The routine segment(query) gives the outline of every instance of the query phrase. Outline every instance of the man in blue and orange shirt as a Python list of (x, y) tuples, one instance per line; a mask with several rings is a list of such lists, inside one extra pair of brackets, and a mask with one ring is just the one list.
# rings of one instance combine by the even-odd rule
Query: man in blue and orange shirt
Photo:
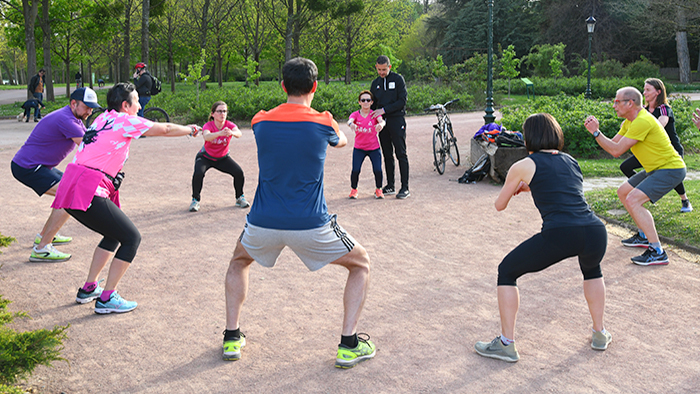
[(310, 107), (317, 87), (317, 67), (312, 61), (302, 58), (293, 58), (284, 65), (282, 86), (288, 96), (287, 102), (269, 111), (261, 111), (251, 120), (258, 151), (259, 179), (254, 201), (244, 230), (236, 245), (226, 277), (227, 322), (224, 334), (223, 359), (233, 361), (241, 357), (240, 349), (245, 345), (245, 336), (240, 331), (239, 321), (241, 309), (247, 293), (249, 268), (254, 260), (265, 267), (273, 267), (284, 246), (290, 247), (311, 272), (331, 263), (348, 268), (349, 274), (344, 295), (344, 314), (342, 334), (335, 366), (341, 368), (350, 368), (375, 355), (375, 347), (368, 336), (358, 337), (356, 329), (368, 288), (370, 261), (366, 250), (337, 223), (336, 215), (329, 215), (323, 191), (324, 166), (327, 146), (341, 148), (347, 144), (347, 139), (329, 112), (320, 113)]

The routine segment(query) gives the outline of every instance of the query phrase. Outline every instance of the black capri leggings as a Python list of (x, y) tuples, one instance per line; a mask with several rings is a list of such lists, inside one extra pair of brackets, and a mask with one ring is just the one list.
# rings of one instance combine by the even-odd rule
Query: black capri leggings
[[(638, 159), (633, 155), (627, 159), (620, 164), (620, 169), (624, 175), (630, 178), (636, 174), (635, 170), (642, 167), (642, 166)], [(683, 181), (674, 188), (679, 196), (685, 194), (686, 192)]]
[(238, 198), (245, 193), (243, 191), (245, 180), (242, 168), (228, 155), (216, 161), (204, 157), (201, 152), (196, 156), (192, 181), (192, 197), (198, 201), (201, 201), (201, 193), (204, 177), (207, 171), (212, 167), (233, 177), (233, 184), (235, 191), (235, 197)]
[(578, 256), (579, 264), (585, 280), (601, 278), (602, 274), (600, 263), (605, 254), (607, 246), (607, 232), (605, 226), (603, 224), (578, 227), (562, 227), (546, 230), (535, 235), (522, 243), (507, 255), (499, 265), (498, 274), (498, 286), (517, 286), (516, 282), (519, 277), (527, 273), (542, 271), (552, 265), (569, 257)]
[(85, 211), (70, 209), (64, 209), (79, 222), (90, 229), (102, 235), (103, 238), (98, 247), (113, 253), (119, 247), (115, 255), (115, 258), (131, 263), (135, 256), (141, 241), (141, 234), (125, 213), (110, 200), (106, 198), (94, 196), (90, 207)]

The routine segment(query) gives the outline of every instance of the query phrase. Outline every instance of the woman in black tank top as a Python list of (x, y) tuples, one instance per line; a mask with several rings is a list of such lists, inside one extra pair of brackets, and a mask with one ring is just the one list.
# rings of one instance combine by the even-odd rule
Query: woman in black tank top
[(530, 155), (516, 163), (509, 169), (505, 183), (495, 203), (497, 211), (504, 210), (512, 197), (522, 192), (530, 192), (543, 220), (542, 231), (522, 243), (507, 255), (499, 266), (497, 293), (501, 320), (501, 335), (490, 342), (476, 342), (475, 349), (479, 355), (515, 363), (520, 359), (514, 343), (515, 324), (519, 305), (519, 293), (516, 282), (519, 277), (527, 273), (537, 272), (569, 257), (577, 256), (583, 276), (583, 288), (592, 319), (592, 349), (605, 350), (613, 338), (604, 328), (603, 323), (605, 300), (605, 287), (600, 266), (607, 247), (607, 233), (604, 225), (593, 213), (584, 199), (582, 185), (583, 179), (579, 165), (573, 157), (561, 151), (564, 141), (561, 128), (555, 118), (548, 114), (535, 114), (527, 118), (523, 125), (525, 143)]

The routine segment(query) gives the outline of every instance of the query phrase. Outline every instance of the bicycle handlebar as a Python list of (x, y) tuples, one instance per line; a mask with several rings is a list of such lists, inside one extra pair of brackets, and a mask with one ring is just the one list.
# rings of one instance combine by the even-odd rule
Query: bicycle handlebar
[(432, 105), (428, 108), (424, 108), (424, 112), (433, 111), (441, 109), (443, 109), (449, 105), (460, 101), (459, 97), (454, 99), (449, 101), (444, 104), (436, 104)]

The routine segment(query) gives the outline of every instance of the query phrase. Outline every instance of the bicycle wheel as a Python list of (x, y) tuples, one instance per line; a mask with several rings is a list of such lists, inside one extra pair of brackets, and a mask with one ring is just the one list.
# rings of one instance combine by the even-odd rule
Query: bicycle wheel
[(91, 125), (97, 117), (105, 111), (105, 109), (103, 108), (96, 108), (98, 109), (93, 109), (93, 111), (91, 115), (84, 121), (85, 125), (86, 128), (90, 128)]
[(168, 114), (163, 109), (156, 107), (150, 107), (143, 111), (144, 115), (143, 117), (152, 121), (157, 122), (169, 122), (170, 120)]
[(460, 166), (460, 158), (459, 151), (457, 145), (457, 140), (454, 136), (451, 123), (446, 123), (446, 132), (445, 134), (448, 141), (448, 146), (452, 144), (452, 147), (447, 149), (451, 160), (455, 166)]
[(433, 134), (433, 142), (434, 164), (437, 171), (441, 176), (444, 173), (446, 160), (446, 155), (444, 145), (444, 139), (443, 134), (440, 129), (436, 127)]

